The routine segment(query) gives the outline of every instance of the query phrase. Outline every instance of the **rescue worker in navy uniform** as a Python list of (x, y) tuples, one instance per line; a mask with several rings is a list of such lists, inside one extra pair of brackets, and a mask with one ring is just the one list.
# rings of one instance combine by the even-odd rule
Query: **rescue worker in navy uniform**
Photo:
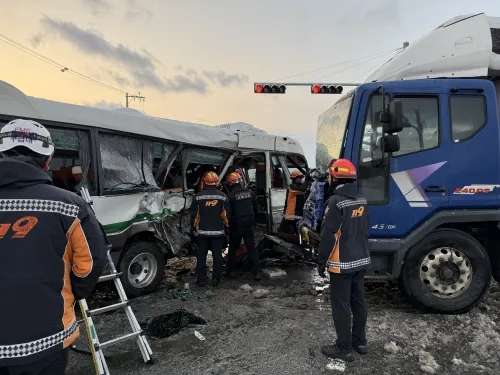
[(67, 366), (68, 348), (79, 336), (78, 324), (75, 316), (74, 305), (76, 300), (89, 297), (106, 263), (107, 239), (92, 210), (84, 200), (74, 193), (55, 187), (47, 173), (55, 150), (49, 131), (39, 123), (29, 120), (18, 119), (8, 123), (0, 130), (0, 300), (2, 304), (0, 311), (0, 375), (63, 375)]
[(212, 253), (213, 261), (213, 267), (212, 282), (213, 286), (219, 286), (222, 270), (222, 252), (224, 245), (226, 235), (229, 229), (231, 212), (229, 202), (227, 197), (224, 193), (217, 189), (218, 177), (216, 173), (212, 171), (207, 171), (203, 177), (203, 189), (193, 199), (191, 207), (191, 224), (193, 233), (197, 240), (197, 264), (196, 269), (197, 279), (196, 284), (201, 287), (206, 286), (206, 260), (209, 249)]
[(338, 159), (329, 168), (329, 182), (334, 189), (327, 205), (321, 230), (321, 238), (319, 248), (318, 273), (324, 278), (327, 269), (330, 276), (330, 286), (332, 313), (337, 336), (336, 344), (323, 346), (322, 353), (328, 357), (340, 359), (350, 362), (354, 360), (353, 349), (361, 354), (367, 353), (366, 325), (367, 319), (367, 309), (364, 294), (364, 278), (366, 270), (370, 263), (370, 258), (368, 245), (369, 223), (368, 209), (366, 200), (359, 195), (354, 184), (356, 177), (356, 170), (353, 164), (347, 159)]
[(302, 219), (303, 209), (305, 202), (305, 194), (308, 187), (305, 181), (305, 176), (298, 170), (293, 170), (290, 175), (292, 182), (286, 193), (286, 197), (283, 218), (278, 229), (278, 232), (290, 234), (298, 234), (298, 230), (297, 225), (298, 221)]
[(258, 254), (255, 246), (254, 229), (258, 208), (256, 199), (252, 192), (241, 185), (243, 180), (240, 174), (236, 172), (232, 172), (227, 177), (230, 192), (228, 196), (231, 207), (231, 227), (229, 243), (227, 271), (227, 276), (234, 278), (238, 276), (235, 271), (236, 265), (236, 253), (243, 238), (252, 266), (252, 272), (256, 281), (260, 281), (262, 277), (260, 270), (260, 263)]

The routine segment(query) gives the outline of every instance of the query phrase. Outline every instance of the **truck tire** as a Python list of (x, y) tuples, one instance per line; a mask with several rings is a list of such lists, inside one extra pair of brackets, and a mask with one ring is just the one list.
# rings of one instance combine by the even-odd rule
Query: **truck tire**
[(490, 284), (491, 278), (491, 267), (487, 252), (476, 239), (464, 232), (453, 229), (439, 229), (432, 232), (419, 243), (409, 250), (402, 268), (400, 279), (402, 289), (412, 303), (421, 309), (432, 312), (441, 313), (465, 313), (477, 305), (483, 298)]
[(148, 241), (139, 241), (134, 243), (125, 250), (119, 265), (119, 271), (122, 272), (121, 281), (128, 298), (133, 298), (148, 294), (155, 291), (159, 286), (162, 280), (166, 263), (166, 258), (159, 248), (154, 242)]

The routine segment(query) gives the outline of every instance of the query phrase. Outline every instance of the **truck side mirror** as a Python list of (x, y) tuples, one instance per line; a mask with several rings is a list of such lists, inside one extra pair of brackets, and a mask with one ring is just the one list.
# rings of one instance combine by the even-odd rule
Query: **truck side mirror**
[(388, 121), (384, 125), (384, 132), (388, 134), (392, 134), (400, 132), (403, 130), (403, 113), (402, 102), (398, 100), (392, 100), (388, 105)]
[(388, 153), (396, 152), (400, 150), (400, 140), (398, 135), (390, 134), (384, 136), (383, 148), (383, 152)]

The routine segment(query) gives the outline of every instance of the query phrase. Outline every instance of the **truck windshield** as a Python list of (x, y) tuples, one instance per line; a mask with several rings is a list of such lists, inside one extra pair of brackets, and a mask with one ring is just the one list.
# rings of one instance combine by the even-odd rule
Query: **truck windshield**
[(347, 96), (332, 106), (319, 117), (317, 129), (316, 146), (316, 167), (323, 172), (331, 159), (340, 157), (341, 155), (346, 133), (346, 127), (348, 120), (353, 99), (353, 94)]

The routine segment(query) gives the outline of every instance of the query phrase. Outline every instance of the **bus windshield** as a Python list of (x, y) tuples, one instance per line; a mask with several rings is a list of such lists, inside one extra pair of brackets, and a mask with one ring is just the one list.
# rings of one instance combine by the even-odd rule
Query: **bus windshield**
[(348, 95), (341, 101), (333, 105), (320, 116), (318, 122), (316, 142), (316, 168), (323, 172), (332, 158), (340, 158), (346, 132), (346, 128), (353, 99), (353, 95)]

